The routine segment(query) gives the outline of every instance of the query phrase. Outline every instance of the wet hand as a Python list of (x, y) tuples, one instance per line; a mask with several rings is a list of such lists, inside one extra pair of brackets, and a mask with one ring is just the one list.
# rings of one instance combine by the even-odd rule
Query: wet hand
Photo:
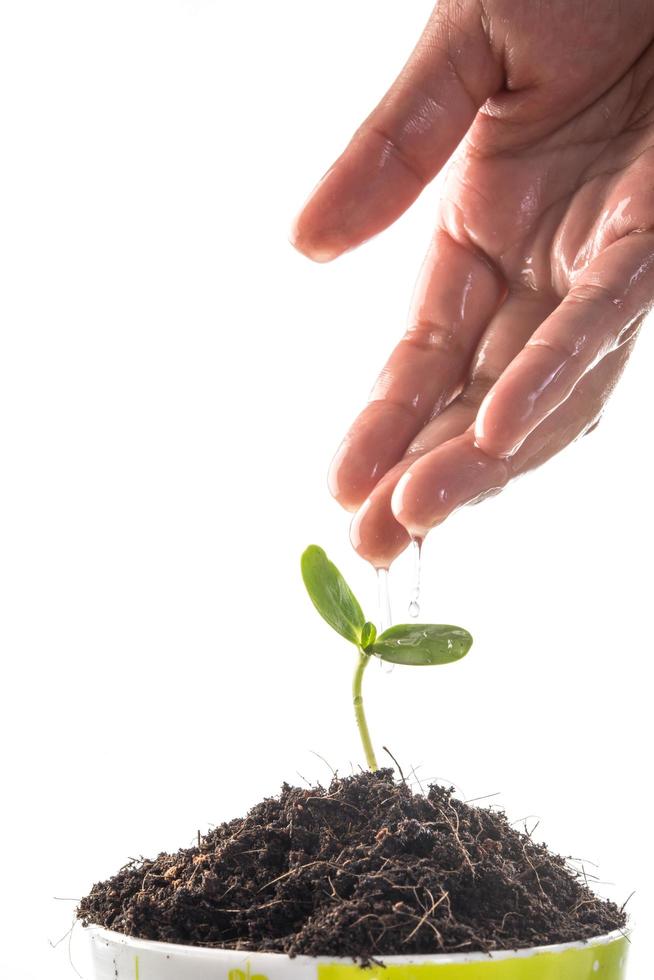
[(502, 489), (512, 478), (545, 461), (595, 425), (619, 377), (654, 295), (654, 6), (647, 0), (596, 0), (594, 5), (568, 0), (484, 0), (444, 0), (438, 4), (405, 69), (313, 193), (294, 224), (294, 245), (316, 261), (329, 261), (383, 230), (405, 211), (454, 153), (446, 176), (433, 237), (414, 296), (407, 329), (381, 373), (367, 406), (354, 422), (331, 466), (330, 485), (338, 501), (355, 513), (351, 535), (358, 552), (378, 566), (386, 567), (414, 535), (421, 537), (460, 506)]

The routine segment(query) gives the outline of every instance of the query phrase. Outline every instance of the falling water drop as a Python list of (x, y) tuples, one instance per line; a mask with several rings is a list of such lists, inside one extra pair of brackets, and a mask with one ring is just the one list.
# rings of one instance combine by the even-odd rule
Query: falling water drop
[(422, 538), (414, 538), (412, 544), (414, 555), (414, 582), (408, 609), (409, 616), (414, 619), (418, 618), (420, 614), (421, 571), (422, 545)]
[[(392, 617), (390, 601), (389, 582), (389, 576), (388, 569), (377, 568), (378, 590), (379, 620), (379, 632), (381, 633), (392, 626)], [(386, 674), (393, 671), (395, 665), (386, 663), (386, 662), (380, 659), (379, 664)]]
[(378, 592), (379, 618), (380, 633), (389, 628), (392, 624), (392, 619), (390, 601), (388, 575), (388, 569), (382, 568), (377, 568)]

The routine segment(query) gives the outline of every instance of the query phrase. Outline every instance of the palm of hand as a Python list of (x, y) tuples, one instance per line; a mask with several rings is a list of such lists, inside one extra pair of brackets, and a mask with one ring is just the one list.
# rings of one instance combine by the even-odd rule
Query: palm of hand
[[(356, 420), (331, 467), (332, 490), (345, 506), (357, 512), (352, 529), (353, 541), (362, 554), (378, 565), (388, 565), (412, 535), (421, 537), (456, 508), (505, 486), (509, 479), (547, 459), (594, 425), (622, 370), (654, 292), (654, 56), (641, 20), (654, 19), (645, 4), (597, 4), (592, 28), (579, 11), (571, 16), (569, 3), (550, 4), (548, 22), (543, 25), (539, 4), (525, 3), (518, 26), (505, 0), (487, 5), (485, 31), (501, 49), (509, 85), (487, 100), (474, 86), (491, 70), (468, 28), (461, 43), (458, 25), (448, 22), (447, 79), (439, 79), (438, 55), (444, 45), (437, 11), (406, 72), (414, 65), (414, 81), (401, 80), (364, 126), (309, 203), (298, 222), (299, 247), (328, 258), (369, 237), (404, 210), (443, 160), (429, 156), (430, 115), (439, 122), (451, 103), (464, 118), (466, 101), (485, 103), (470, 126), (454, 118), (467, 134), (447, 173), (435, 235), (414, 299), (409, 330), (390, 358), (363, 413)], [(474, 73), (474, 83), (466, 84), (465, 70), (451, 60), (453, 36)], [(389, 163), (374, 170), (375, 146)], [(359, 192), (357, 207), (337, 206)], [(513, 25), (508, 31), (493, 31), (494, 22)], [(579, 56), (580, 45), (590, 50), (592, 57)], [(565, 41), (557, 36), (566, 21)], [(464, 93), (451, 90), (457, 80)]]

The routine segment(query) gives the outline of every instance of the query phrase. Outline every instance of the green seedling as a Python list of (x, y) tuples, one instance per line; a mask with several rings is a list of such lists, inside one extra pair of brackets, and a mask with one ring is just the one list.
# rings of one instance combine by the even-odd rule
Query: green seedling
[(378, 635), (375, 625), (366, 619), (358, 602), (342, 575), (320, 547), (311, 544), (303, 553), (301, 561), (302, 577), (313, 604), (325, 621), (338, 633), (358, 649), (358, 659), (353, 681), (353, 702), (356, 719), (368, 766), (374, 772), (378, 767), (365, 716), (362, 693), (363, 676), (372, 656), (393, 664), (416, 666), (442, 665), (464, 658), (472, 644), (472, 636), (464, 629), (449, 625), (410, 624), (393, 626)]

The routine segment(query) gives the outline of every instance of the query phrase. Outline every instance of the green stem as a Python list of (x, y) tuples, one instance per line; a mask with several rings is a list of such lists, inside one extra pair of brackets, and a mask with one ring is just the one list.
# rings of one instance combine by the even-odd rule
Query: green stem
[(377, 771), (378, 766), (370, 736), (364, 710), (362, 692), (362, 683), (363, 675), (370, 659), (369, 655), (365, 654), (363, 650), (359, 648), (359, 658), (353, 681), (353, 700), (355, 715), (367, 763), (371, 771)]

